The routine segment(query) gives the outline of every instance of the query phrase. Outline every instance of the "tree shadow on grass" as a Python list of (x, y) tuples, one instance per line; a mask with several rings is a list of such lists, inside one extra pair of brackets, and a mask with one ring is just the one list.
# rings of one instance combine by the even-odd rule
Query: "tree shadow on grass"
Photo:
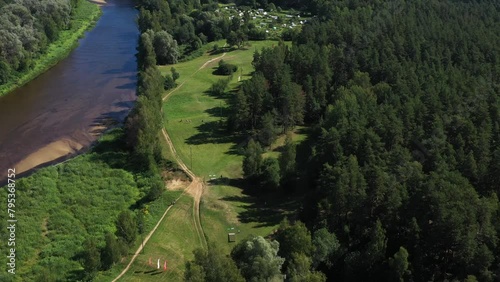
[[(242, 196), (228, 196), (220, 198), (219, 200), (239, 203), (244, 207), (243, 211), (238, 213), (239, 222), (246, 223), (256, 222), (255, 228), (274, 226), (280, 223), (284, 217), (294, 217), (299, 207), (299, 202), (294, 198), (286, 195), (281, 191), (266, 193), (260, 193), (258, 191), (251, 191), (251, 189), (256, 189), (258, 186), (252, 187), (242, 179), (231, 179), (230, 184), (236, 187), (245, 187)], [(255, 194), (259, 193), (258, 197)]]
[(229, 101), (232, 97), (234, 95), (234, 91), (224, 91), (223, 93), (219, 93), (210, 89), (209, 89), (204, 92), (204, 94), (205, 94), (216, 99), (221, 99), (227, 101)]
[(204, 111), (214, 117), (222, 118), (226, 118), (230, 112), (228, 107), (227, 107), (220, 106), (209, 109), (208, 109)]
[(192, 145), (197, 145), (209, 143), (216, 143), (214, 144), (223, 143), (229, 143), (234, 141), (234, 137), (232, 135), (228, 134), (225, 125), (222, 121), (206, 121), (196, 127), (199, 133), (192, 136), (187, 139), (185, 143)]
[[(213, 144), (231, 143), (233, 144), (226, 154), (235, 155), (239, 155), (242, 153), (241, 148), (242, 148), (241, 144), (245, 143), (245, 139), (242, 135), (228, 132), (225, 123), (221, 120), (217, 121), (206, 121), (196, 127), (198, 133), (188, 138), (185, 142), (190, 145)], [(213, 110), (213, 112), (217, 112), (217, 110)]]

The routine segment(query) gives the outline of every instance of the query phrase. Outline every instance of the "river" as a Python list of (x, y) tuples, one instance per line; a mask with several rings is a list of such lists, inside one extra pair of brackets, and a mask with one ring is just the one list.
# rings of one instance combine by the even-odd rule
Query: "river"
[(111, 123), (122, 122), (135, 102), (136, 75), (137, 71), (135, 54), (138, 35), (138, 31), (135, 21), (137, 13), (131, 0), (108, 0), (102, 7), (103, 14), (91, 31), (87, 32), (79, 42), (79, 46), (65, 59), (49, 70), (24, 86), (0, 98), (0, 182), (5, 179), (8, 168), (15, 168), (17, 173), (27, 172), (36, 167), (56, 162), (83, 151), (90, 146)]

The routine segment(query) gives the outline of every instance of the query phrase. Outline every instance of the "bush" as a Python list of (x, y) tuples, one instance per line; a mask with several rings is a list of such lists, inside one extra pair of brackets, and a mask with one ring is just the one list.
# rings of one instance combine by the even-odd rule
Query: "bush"
[(218, 75), (230, 75), (237, 71), (237, 66), (235, 65), (229, 64), (224, 61), (225, 60), (220, 60), (219, 63), (219, 65), (217, 69), (214, 73)]
[(221, 96), (224, 94), (227, 87), (229, 83), (229, 80), (227, 79), (220, 79), (214, 83), (209, 90), (212, 95), (217, 96)]
[(248, 30), (248, 36), (249, 40), (266, 40), (267, 38), (267, 33), (263, 30), (259, 30), (255, 28)]
[(171, 75), (166, 75), (164, 83), (164, 89), (167, 90), (174, 88), (178, 85), (176, 83), (174, 80)]

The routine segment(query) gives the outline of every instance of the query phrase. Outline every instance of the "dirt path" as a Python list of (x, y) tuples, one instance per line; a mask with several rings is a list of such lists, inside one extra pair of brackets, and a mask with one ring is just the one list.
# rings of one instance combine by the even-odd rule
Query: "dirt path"
[(202, 180), (198, 177), (189, 169), (178, 155), (167, 131), (163, 127), (162, 131), (163, 135), (169, 146), (174, 157), (181, 168), (192, 180), (191, 184), (186, 188), (185, 192), (193, 196), (194, 201), (193, 208), (193, 218), (195, 225), (196, 231), (202, 247), (206, 249), (207, 244), (204, 232), (201, 224), (200, 215), (200, 209), (199, 209), (202, 193), (203, 195), (204, 184)]
[[(209, 64), (217, 60), (219, 60), (227, 54), (225, 53), (224, 52), (221, 56), (211, 59), (207, 61), (197, 70), (188, 77), (189, 78), (190, 78), (196, 74), (198, 72), (204, 68)], [(164, 97), (163, 96), (162, 101), (166, 101), (170, 95), (183, 86), (187, 80), (186, 80), (183, 82), (171, 91)]]
[[(150, 232), (144, 239), (143, 242), (136, 251), (133, 256), (126, 268), (113, 280), (112, 281), (114, 282), (121, 278), (129, 269), (136, 258), (139, 255), (143, 248), (150, 238), (154, 233), (159, 226), (170, 209), (171, 209), (172, 205), (170, 205), (165, 211), (164, 213), (153, 229)], [(183, 193), (175, 200), (177, 201), (184, 193)]]
[[(195, 224), (195, 228), (201, 245), (203, 248), (207, 248), (207, 243), (200, 218), (200, 204), (204, 186), (204, 182), (189, 169), (178, 155), (174, 146), (166, 130), (163, 127), (162, 132), (164, 137), (167, 142), (174, 157), (181, 168), (192, 180), (190, 184), (176, 200), (176, 201), (186, 193), (192, 195), (194, 200), (193, 209), (193, 220)], [(172, 206), (171, 204), (166, 210), (155, 226), (145, 238), (143, 242), (136, 251), (126, 267), (112, 282), (119, 280), (128, 271), (135, 260), (142, 250), (144, 245), (145, 245), (154, 233)], [(221, 56), (209, 60), (202, 65), (199, 69), (189, 76), (190, 77), (194, 76), (199, 71), (204, 68), (210, 63), (220, 59), (226, 55), (224, 52)], [(178, 86), (164, 97), (163, 97), (162, 101), (167, 100), (170, 95), (183, 86), (186, 81), (185, 81)]]

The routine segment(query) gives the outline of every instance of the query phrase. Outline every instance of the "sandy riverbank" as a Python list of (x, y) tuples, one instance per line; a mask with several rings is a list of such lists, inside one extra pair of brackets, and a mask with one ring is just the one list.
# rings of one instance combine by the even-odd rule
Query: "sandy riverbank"
[(107, 2), (103, 0), (88, 0), (89, 2), (94, 3), (99, 5), (103, 5), (107, 4)]
[(67, 155), (76, 153), (84, 147), (83, 145), (70, 139), (63, 139), (51, 143), (31, 154), (21, 161), (14, 166), (16, 169), (16, 173), (20, 174), (40, 165), (56, 160)]

